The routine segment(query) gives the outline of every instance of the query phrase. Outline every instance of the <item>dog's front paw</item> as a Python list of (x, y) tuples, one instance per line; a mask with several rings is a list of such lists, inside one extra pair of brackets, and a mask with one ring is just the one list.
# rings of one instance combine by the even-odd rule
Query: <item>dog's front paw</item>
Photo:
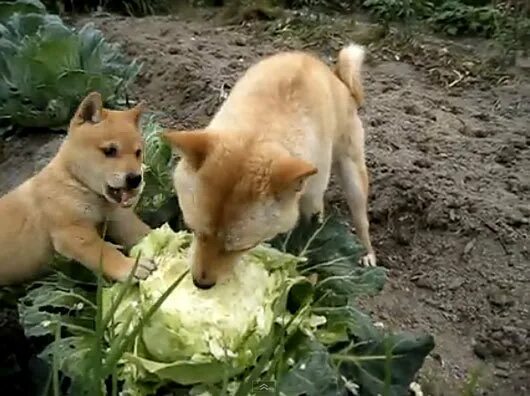
[(375, 267), (376, 265), (376, 257), (374, 253), (369, 253), (362, 257), (360, 261), (363, 266), (366, 267)]
[(157, 267), (157, 265), (154, 260), (147, 258), (140, 258), (134, 274), (134, 278), (137, 280), (143, 280), (147, 278)]

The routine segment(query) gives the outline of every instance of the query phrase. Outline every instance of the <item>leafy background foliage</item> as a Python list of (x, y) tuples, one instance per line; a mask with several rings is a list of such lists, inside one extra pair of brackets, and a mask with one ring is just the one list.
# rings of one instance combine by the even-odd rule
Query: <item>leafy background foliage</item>
[(85, 12), (90, 12), (98, 10), (103, 11), (120, 13), (133, 16), (139, 16), (165, 12), (169, 11), (175, 2), (170, 0), (44, 0), (44, 3), (50, 11), (63, 13), (68, 12), (74, 12), (78, 13)]
[(0, 127), (64, 128), (67, 124), (80, 100), (90, 91), (97, 91), (101, 93), (108, 106), (116, 105), (124, 97), (127, 86), (134, 78), (139, 70), (138, 62), (126, 60), (117, 45), (107, 42), (100, 31), (89, 24), (77, 31), (65, 25), (61, 18), (47, 13), (41, 2), (34, 0), (26, 0), (13, 3), (0, 2)]
[(491, 38), (511, 50), (527, 50), (530, 42), (530, 5), (529, 1), (484, 0), (324, 0), (228, 0), (224, 3), (240, 9), (239, 15), (243, 17), (248, 16), (250, 10), (253, 15), (273, 17), (282, 13), (272, 11), (283, 8), (302, 9), (308, 11), (348, 13), (366, 11), (370, 14), (381, 24), (386, 26), (390, 23), (404, 23), (409, 27), (413, 26), (415, 30), (422, 28), (452, 36), (477, 36)]

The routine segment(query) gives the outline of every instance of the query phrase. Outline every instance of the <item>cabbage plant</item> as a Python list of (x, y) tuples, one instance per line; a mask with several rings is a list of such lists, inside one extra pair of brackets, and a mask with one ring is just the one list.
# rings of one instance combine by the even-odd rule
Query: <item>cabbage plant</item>
[(47, 14), (41, 2), (34, 0), (18, 0), (14, 2), (0, 2), (0, 127), (14, 126), (18, 127), (63, 128), (67, 125), (81, 99), (90, 91), (99, 91), (108, 105), (114, 105), (124, 97), (126, 88), (139, 71), (139, 63), (127, 60), (117, 45), (107, 42), (100, 31), (94, 28), (93, 24), (88, 24), (78, 30), (67, 26), (59, 16)]
[[(295, 268), (300, 259), (267, 246), (263, 245), (254, 249), (235, 265), (232, 272), (225, 280), (209, 290), (201, 290), (194, 286), (189, 273), (145, 324), (137, 341), (137, 351), (126, 355), (126, 361), (135, 365), (147, 374), (138, 378), (147, 378), (151, 375), (185, 385), (201, 383), (214, 383), (241, 373), (254, 364), (267, 346), (265, 342), (271, 333), (274, 323), (283, 319), (287, 322), (286, 295), (293, 285), (307, 281), (297, 273)], [(121, 309), (117, 310), (113, 321), (117, 331), (126, 333), (135, 326), (131, 319), (142, 315), (182, 273), (188, 269), (188, 250), (192, 237), (187, 231), (173, 232), (167, 224), (153, 231), (131, 250), (131, 256), (153, 257), (160, 266), (149, 278), (139, 284), (121, 305)], [(112, 300), (118, 296), (123, 286), (117, 284), (104, 292), (103, 299), (104, 307), (112, 307)], [(310, 318), (299, 316), (297, 325)], [(317, 322), (314, 317), (308, 324)]]

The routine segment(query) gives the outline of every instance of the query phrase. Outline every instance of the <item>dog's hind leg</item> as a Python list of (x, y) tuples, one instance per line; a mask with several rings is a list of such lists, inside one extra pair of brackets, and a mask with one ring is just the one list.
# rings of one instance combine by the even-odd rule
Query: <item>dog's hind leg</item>
[(369, 187), (369, 179), (364, 157), (364, 132), (362, 123), (356, 114), (352, 121), (353, 130), (340, 139), (339, 145), (335, 151), (334, 168), (338, 174), (352, 217), (353, 223), (357, 234), (367, 253), (361, 260), (364, 266), (376, 266), (376, 258), (371, 243), (369, 231), (369, 223), (367, 211)]

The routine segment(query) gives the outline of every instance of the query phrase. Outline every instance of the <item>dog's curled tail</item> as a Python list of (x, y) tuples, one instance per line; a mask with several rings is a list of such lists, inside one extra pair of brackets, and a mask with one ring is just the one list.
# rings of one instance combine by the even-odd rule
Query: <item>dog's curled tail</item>
[(364, 99), (364, 90), (361, 75), (361, 70), (365, 55), (365, 50), (363, 46), (352, 43), (344, 48), (339, 52), (335, 70), (335, 73), (340, 80), (346, 85), (359, 106), (363, 105)]

